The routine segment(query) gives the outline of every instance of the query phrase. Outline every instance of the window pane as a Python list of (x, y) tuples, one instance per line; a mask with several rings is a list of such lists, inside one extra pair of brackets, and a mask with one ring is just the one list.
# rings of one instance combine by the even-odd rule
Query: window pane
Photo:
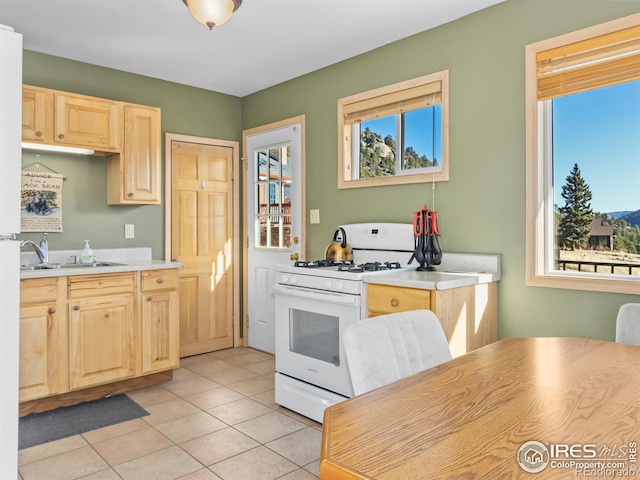
[(559, 270), (628, 275), (640, 275), (640, 191), (637, 187), (640, 175), (640, 80), (552, 99), (552, 133), (554, 219), (555, 227), (553, 268)]
[(441, 149), (441, 105), (435, 106), (407, 112), (403, 116), (404, 150), (402, 169), (410, 169), (431, 167), (440, 165), (442, 156)]
[(360, 178), (382, 177), (395, 175), (396, 169), (396, 120), (397, 116), (394, 115), (364, 122), (359, 124), (360, 132)]
[(269, 149), (270, 164), (269, 173), (271, 180), (276, 180), (280, 178), (281, 174), (281, 152), (279, 147)]
[(259, 247), (267, 247), (267, 217), (262, 215), (257, 217), (257, 221), (256, 222), (257, 226), (256, 231), (257, 232), (256, 245)]
[(282, 219), (283, 223), (282, 228), (282, 248), (291, 248), (291, 216), (283, 216)]
[(272, 181), (269, 185), (269, 195), (270, 213), (280, 213), (280, 184)]
[(267, 153), (268, 152), (264, 151), (257, 152), (258, 176), (258, 180), (267, 180), (267, 171), (268, 165), (267, 158)]

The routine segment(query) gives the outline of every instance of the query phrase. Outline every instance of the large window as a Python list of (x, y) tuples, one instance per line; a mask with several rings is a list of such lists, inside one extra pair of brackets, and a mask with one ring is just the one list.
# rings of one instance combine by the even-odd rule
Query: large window
[(635, 15), (530, 45), (526, 47), (527, 172), (527, 285), (624, 293), (640, 293), (640, 140), (640, 15)]
[(340, 99), (338, 103), (339, 149), (339, 188), (349, 188), (393, 184), (448, 180), (448, 70)]

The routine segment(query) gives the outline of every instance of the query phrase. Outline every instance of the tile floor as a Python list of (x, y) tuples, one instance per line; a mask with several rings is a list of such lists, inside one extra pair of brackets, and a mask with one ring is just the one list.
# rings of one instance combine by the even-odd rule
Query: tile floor
[(149, 412), (148, 416), (19, 451), (19, 472), (21, 480), (72, 480), (76, 479), (95, 480), (175, 480), (312, 480), (316, 478), (319, 465), (322, 425), (274, 403), (274, 359), (272, 355), (247, 348), (236, 348), (181, 359), (181, 368), (174, 371), (174, 379), (170, 382), (129, 392), (129, 396)]

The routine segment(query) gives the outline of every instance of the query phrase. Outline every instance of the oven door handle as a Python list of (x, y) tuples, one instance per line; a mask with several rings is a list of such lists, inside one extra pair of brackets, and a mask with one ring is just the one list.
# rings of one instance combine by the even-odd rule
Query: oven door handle
[(272, 289), (275, 293), (313, 300), (328, 301), (335, 304), (335, 303), (345, 305), (359, 306), (360, 298), (358, 295), (338, 294), (321, 290), (310, 290), (293, 287), (284, 286), (279, 284), (273, 284)]

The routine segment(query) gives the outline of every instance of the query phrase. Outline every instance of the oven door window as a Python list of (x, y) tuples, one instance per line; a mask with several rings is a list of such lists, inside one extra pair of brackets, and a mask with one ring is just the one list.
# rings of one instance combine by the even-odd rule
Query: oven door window
[(339, 321), (338, 317), (329, 315), (295, 309), (290, 309), (289, 328), (289, 347), (290, 351), (302, 355), (339, 366), (340, 362)]

